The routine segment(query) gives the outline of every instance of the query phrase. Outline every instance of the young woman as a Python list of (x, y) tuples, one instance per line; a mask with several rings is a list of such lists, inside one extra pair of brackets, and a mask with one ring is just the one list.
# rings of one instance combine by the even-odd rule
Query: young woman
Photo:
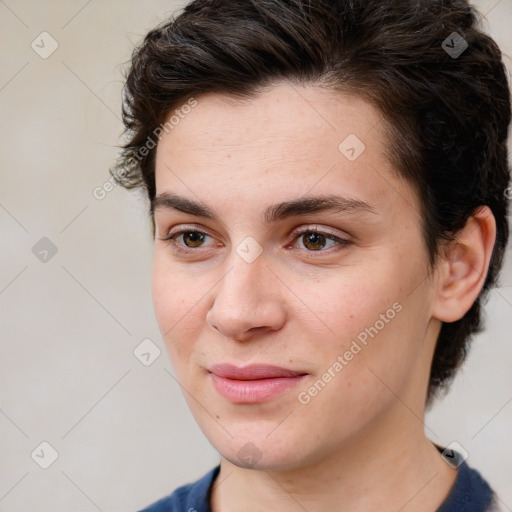
[(450, 382), (480, 321), (481, 300), (496, 281), (506, 247), (509, 174), (506, 144), (510, 114), (509, 90), (499, 48), (477, 26), (475, 13), (465, 1), (389, 0), (195, 0), (174, 19), (151, 31), (133, 57), (126, 85), (124, 120), (130, 136), (114, 174), (125, 187), (143, 186), (147, 192), (155, 237), (153, 296), (157, 319), (178, 379), (199, 426), (220, 455), (220, 464), (197, 482), (180, 488), (145, 511), (247, 512), (271, 511), (499, 511), (499, 500), (479, 473), (467, 465), (463, 447), (437, 446), (430, 441), (424, 425), (425, 406)]

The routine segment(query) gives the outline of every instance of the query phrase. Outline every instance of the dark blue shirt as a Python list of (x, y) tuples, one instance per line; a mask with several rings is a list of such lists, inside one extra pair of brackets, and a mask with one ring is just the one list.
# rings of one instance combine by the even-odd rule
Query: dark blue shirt
[[(471, 468), (464, 462), (459, 466), (456, 480), (449, 494), (446, 499), (436, 512), (499, 512), (498, 506), (495, 501), (495, 496), (488, 484), (477, 471)], [(163, 498), (139, 512), (212, 512), (209, 503), (210, 489), (220, 470), (220, 465), (210, 471), (196, 482), (180, 487), (168, 496)]]

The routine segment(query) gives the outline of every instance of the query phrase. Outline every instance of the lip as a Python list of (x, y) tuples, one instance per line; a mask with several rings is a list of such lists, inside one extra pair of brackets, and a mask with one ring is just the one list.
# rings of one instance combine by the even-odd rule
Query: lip
[(239, 367), (229, 364), (218, 364), (212, 366), (209, 371), (215, 388), (220, 395), (234, 403), (257, 403), (267, 401), (297, 385), (307, 374), (305, 373), (271, 365), (252, 365), (244, 367)]

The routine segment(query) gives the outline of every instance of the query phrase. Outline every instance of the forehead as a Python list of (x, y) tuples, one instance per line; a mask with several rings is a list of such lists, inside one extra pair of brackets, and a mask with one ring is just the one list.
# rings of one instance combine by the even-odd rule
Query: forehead
[(374, 196), (396, 195), (397, 191), (412, 200), (407, 185), (398, 180), (386, 156), (387, 140), (380, 112), (369, 103), (358, 97), (312, 86), (307, 87), (282, 83), (254, 97), (242, 101), (223, 94), (207, 94), (197, 97), (197, 103), (168, 133), (164, 133), (157, 147), (156, 166), (156, 182), (157, 194), (172, 190), (182, 195), (196, 195), (206, 202), (214, 193), (222, 202), (237, 197), (240, 206), (254, 203), (267, 204), (268, 197), (275, 195), (297, 197), (311, 191), (322, 194), (339, 192), (348, 197), (358, 197), (363, 190)]
[[(361, 98), (316, 86), (302, 86), (285, 83), (279, 83), (262, 93), (249, 98), (239, 99), (229, 95), (217, 93), (204, 94), (198, 97), (196, 106), (178, 120), (172, 111), (168, 117), (178, 122), (169, 133), (164, 134), (164, 139), (173, 139), (173, 144), (186, 147), (199, 145), (210, 152), (217, 148), (221, 152), (231, 145), (233, 152), (253, 146), (261, 148), (272, 142), (274, 147), (280, 143), (290, 148), (295, 142), (297, 155), (307, 150), (302, 146), (305, 141), (314, 142), (316, 146), (327, 147), (337, 150), (337, 140), (351, 133), (364, 138), (380, 124), (381, 116), (377, 109)], [(378, 130), (371, 136), (380, 135)]]

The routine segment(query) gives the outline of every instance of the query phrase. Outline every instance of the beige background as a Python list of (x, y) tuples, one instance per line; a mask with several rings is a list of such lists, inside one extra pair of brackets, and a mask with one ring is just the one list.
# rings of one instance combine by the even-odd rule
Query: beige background
[[(129, 59), (133, 45), (152, 27), (184, 4), (170, 1), (150, 0), (131, 2), (116, 0), (44, 1), (0, 0), (0, 31), (2, 64), (0, 68), (1, 149), (0, 232), (2, 242), (0, 273), (1, 354), (0, 365), (0, 511), (13, 512), (107, 512), (135, 510), (172, 491), (176, 486), (200, 477), (217, 462), (217, 456), (192, 420), (171, 370), (153, 314), (150, 293), (151, 239), (143, 197), (109, 185), (108, 167), (115, 161), (122, 128), (120, 117), (121, 65)], [(475, 340), (468, 362), (447, 398), (430, 412), (426, 421), (432, 440), (444, 445), (457, 440), (469, 453), (469, 461), (493, 484), (504, 504), (512, 511), (512, 365), (512, 266), (508, 263), (500, 288), (494, 291), (486, 308), (489, 330)], [(476, 2), (487, 17), (487, 27), (505, 52), (512, 56), (512, 0)], [(150, 366), (144, 366), (132, 352), (147, 337), (163, 352)], [(58, 250), (45, 264), (31, 250), (42, 237), (48, 237)], [(59, 46), (46, 60), (30, 47), (34, 39), (40, 53), (51, 49), (51, 39), (38, 35), (46, 30)], [(39, 444), (45, 440), (59, 453), (56, 461), (46, 470), (37, 465), (51, 462), (51, 449)], [(106, 183), (104, 199), (95, 199), (93, 191)]]

